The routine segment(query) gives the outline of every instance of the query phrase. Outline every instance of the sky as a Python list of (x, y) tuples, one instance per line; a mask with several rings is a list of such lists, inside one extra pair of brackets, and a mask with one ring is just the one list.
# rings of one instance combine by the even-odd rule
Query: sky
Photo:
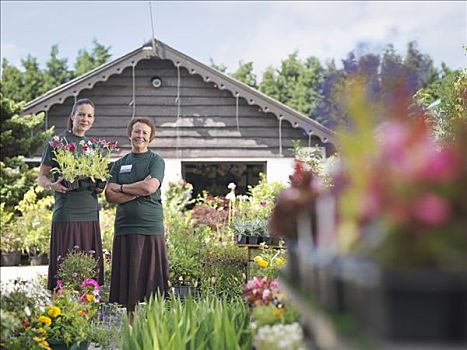
[(409, 41), (417, 41), (419, 51), (431, 56), (437, 68), (444, 62), (452, 69), (467, 67), (467, 56), (463, 46), (467, 44), (467, 30), (466, 23), (467, 1), (373, 1), (369, 2), (299, 1), (77, 1), (9, 1), (1, 0), (1, 56), (20, 69), (22, 60), (30, 53), (43, 66), (48, 59), (52, 45), (57, 44), (59, 49), (59, 57), (68, 59), (68, 64), (71, 69), (80, 49), (92, 50), (93, 39), (110, 48), (113, 60), (139, 47), (152, 37), (150, 8), (152, 8), (155, 37), (175, 49), (205, 64), (224, 64), (230, 73), (238, 68), (239, 62), (253, 61), (254, 72), (260, 77), (268, 66), (278, 67), (283, 59), (296, 50), (301, 60), (314, 55), (323, 63), (333, 58), (337, 64), (351, 51), (362, 54), (367, 53), (379, 53), (391, 43), (399, 54), (404, 55)]

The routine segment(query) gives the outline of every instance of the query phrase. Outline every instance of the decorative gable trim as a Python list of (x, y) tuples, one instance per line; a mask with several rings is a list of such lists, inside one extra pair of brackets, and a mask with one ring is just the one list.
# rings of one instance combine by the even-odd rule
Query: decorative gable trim
[(308, 136), (315, 135), (319, 137), (323, 143), (336, 143), (336, 133), (315, 121), (241, 82), (230, 77), (225, 74), (195, 60), (157, 40), (153, 45), (147, 44), (111, 62), (105, 64), (50, 91), (30, 102), (25, 107), (24, 114), (33, 114), (43, 111), (48, 111), (52, 105), (63, 103), (68, 97), (73, 96), (77, 97), (82, 90), (91, 88), (98, 82), (106, 81), (111, 76), (115, 74), (121, 74), (125, 68), (137, 65), (140, 60), (155, 57), (172, 61), (177, 68), (183, 67), (192, 75), (199, 74), (205, 82), (214, 84), (218, 89), (230, 91), (234, 97), (242, 97), (251, 105), (257, 105), (263, 112), (275, 114), (279, 121), (288, 120), (294, 128), (298, 127), (304, 130)]

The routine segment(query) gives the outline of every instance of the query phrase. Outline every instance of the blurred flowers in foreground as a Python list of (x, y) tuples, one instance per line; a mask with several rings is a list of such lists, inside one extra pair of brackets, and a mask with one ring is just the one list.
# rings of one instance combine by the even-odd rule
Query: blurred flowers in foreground
[(345, 251), (355, 251), (370, 255), (384, 265), (410, 267), (459, 267), (467, 261), (467, 123), (460, 120), (456, 125), (454, 139), (448, 143), (440, 144), (435, 142), (424, 114), (408, 115), (408, 100), (401, 94), (399, 105), (392, 110), (387, 121), (375, 128), (371, 125), (371, 118), (362, 95), (355, 89), (352, 96), (351, 111), (356, 127), (353, 133), (341, 135), (342, 163), (340, 176), (343, 184), (342, 189), (337, 189), (338, 194), (340, 221), (337, 234), (341, 249)]
[[(312, 170), (307, 170), (298, 162), (291, 178), (291, 187), (282, 193), (273, 212), (270, 222), (270, 229), (273, 234), (294, 238), (301, 227), (301, 217), (306, 216), (310, 219), (308, 232), (320, 236), (316, 226), (322, 218), (323, 211), (316, 213), (317, 203), (324, 197), (334, 197), (336, 202), (335, 213), (327, 216), (333, 218), (331, 235), (338, 253), (357, 253), (372, 257), (386, 266), (464, 268), (467, 256), (467, 121), (460, 119), (454, 124), (454, 139), (442, 144), (435, 142), (426, 115), (409, 107), (410, 98), (401, 93), (396, 103), (391, 107), (368, 103), (357, 82), (349, 89), (348, 110), (353, 122), (351, 129), (340, 132), (338, 145), (340, 160), (337, 167), (333, 169), (333, 179), (331, 187), (325, 187), (320, 184)], [(385, 121), (377, 126), (373, 123), (375, 115), (384, 116)], [(315, 238), (314, 242), (319, 249), (320, 237)]]

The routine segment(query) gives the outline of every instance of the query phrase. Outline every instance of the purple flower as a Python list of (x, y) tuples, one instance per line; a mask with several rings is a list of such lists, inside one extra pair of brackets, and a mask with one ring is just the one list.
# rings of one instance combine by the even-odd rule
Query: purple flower
[(74, 278), (75, 278), (79, 275), (75, 272), (73, 272), (71, 276)]

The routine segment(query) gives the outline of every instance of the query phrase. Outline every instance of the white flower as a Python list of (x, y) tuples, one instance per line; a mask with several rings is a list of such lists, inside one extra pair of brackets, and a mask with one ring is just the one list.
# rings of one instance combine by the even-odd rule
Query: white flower
[(234, 190), (236, 187), (235, 183), (229, 183), (228, 188), (232, 190)]
[(233, 192), (229, 192), (226, 196), (225, 198), (230, 201), (234, 202), (236, 199), (235, 193)]
[(25, 315), (29, 317), (31, 315), (31, 311), (29, 307), (27, 305), (26, 307), (25, 305), (24, 310)]

